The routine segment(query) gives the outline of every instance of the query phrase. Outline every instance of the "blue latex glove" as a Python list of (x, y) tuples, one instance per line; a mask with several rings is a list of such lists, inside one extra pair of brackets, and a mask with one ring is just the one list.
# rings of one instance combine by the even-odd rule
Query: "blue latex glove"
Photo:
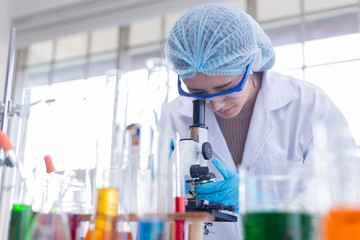
[(219, 160), (215, 158), (211, 161), (221, 174), (225, 180), (217, 182), (203, 184), (195, 187), (194, 189), (198, 199), (207, 200), (212, 203), (221, 203), (225, 205), (235, 205), (235, 212), (239, 212), (239, 177), (238, 173), (232, 170)]
[(174, 138), (171, 138), (170, 145), (170, 152), (169, 156), (170, 158), (175, 148), (175, 142)]

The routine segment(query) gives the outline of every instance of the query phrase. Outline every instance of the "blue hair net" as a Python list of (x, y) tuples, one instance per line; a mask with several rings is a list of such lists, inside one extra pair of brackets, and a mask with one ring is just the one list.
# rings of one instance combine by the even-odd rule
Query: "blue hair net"
[(208, 75), (240, 75), (244, 73), (247, 66), (253, 58), (254, 62), (251, 72), (257, 72), (269, 69), (274, 65), (275, 57), (271, 41), (256, 21), (249, 15), (237, 9), (219, 4), (204, 4), (190, 10), (177, 20), (169, 34), (168, 40), (165, 49), (166, 58), (173, 63), (175, 72), (179, 74), (181, 78), (192, 78), (198, 71)]

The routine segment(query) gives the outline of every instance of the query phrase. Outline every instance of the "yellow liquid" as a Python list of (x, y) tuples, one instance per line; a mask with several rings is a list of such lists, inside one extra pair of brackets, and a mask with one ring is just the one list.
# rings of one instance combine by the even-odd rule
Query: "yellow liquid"
[(95, 228), (87, 233), (85, 239), (94, 240), (116, 239), (116, 226), (118, 215), (118, 199), (119, 193), (117, 189), (113, 188), (102, 188), (97, 190), (97, 202), (96, 213), (94, 222)]

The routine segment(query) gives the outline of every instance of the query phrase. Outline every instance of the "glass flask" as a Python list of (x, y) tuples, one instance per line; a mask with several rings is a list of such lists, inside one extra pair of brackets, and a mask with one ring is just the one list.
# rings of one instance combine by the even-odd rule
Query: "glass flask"
[(273, 240), (283, 239), (312, 240), (316, 238), (315, 220), (316, 222), (314, 182), (311, 169), (301, 163), (276, 157), (269, 156), (258, 159), (253, 165), (247, 166), (243, 166), (239, 167), (240, 181), (239, 195), (240, 199), (240, 210), (243, 214), (243, 232), (244, 240), (258, 240), (262, 239)]

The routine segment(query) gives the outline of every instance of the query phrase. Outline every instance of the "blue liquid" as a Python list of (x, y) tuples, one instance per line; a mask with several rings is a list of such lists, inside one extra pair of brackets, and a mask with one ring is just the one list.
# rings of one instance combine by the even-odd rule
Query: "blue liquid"
[(145, 219), (139, 221), (138, 228), (137, 240), (164, 240), (164, 221), (157, 219)]

